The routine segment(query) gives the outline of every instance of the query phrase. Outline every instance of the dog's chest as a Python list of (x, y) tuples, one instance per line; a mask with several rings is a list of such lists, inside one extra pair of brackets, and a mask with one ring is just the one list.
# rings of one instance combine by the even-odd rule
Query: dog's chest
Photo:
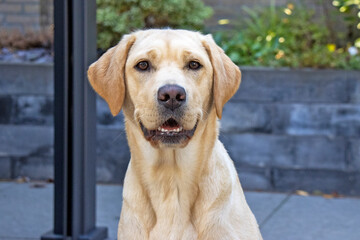
[(156, 213), (157, 220), (156, 224), (150, 233), (150, 240), (154, 239), (165, 239), (174, 240), (189, 239), (187, 240), (197, 239), (197, 234), (191, 221), (190, 215), (190, 208), (191, 206), (189, 197), (181, 194), (181, 190), (178, 188), (169, 190), (165, 193), (160, 191), (157, 199), (153, 199), (153, 206)]
[(149, 187), (150, 200), (156, 214), (156, 224), (150, 232), (150, 239), (190, 239), (196, 239), (197, 236), (191, 221), (191, 209), (196, 197), (195, 186), (189, 181), (184, 180), (175, 173), (165, 174), (158, 173), (157, 178)]

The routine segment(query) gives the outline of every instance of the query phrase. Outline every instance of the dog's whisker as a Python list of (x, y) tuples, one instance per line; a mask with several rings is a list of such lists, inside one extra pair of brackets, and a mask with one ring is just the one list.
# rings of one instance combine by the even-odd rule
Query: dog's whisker
[(116, 136), (115, 137), (112, 142), (114, 143), (115, 142), (122, 136), (125, 134), (125, 130), (119, 130), (119, 134)]

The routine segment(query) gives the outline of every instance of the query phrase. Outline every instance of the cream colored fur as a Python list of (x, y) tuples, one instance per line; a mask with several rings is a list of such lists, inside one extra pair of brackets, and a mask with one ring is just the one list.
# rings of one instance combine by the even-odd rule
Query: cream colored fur
[[(122, 211), (118, 228), (118, 240), (124, 240), (196, 240), (262, 240), (256, 220), (247, 204), (234, 166), (222, 143), (218, 139), (218, 118), (221, 118), (223, 105), (229, 100), (239, 87), (241, 74), (239, 70), (215, 43), (211, 36), (183, 30), (147, 30), (125, 35), (118, 45), (108, 51), (96, 62), (91, 65), (88, 71), (89, 80), (94, 89), (107, 101), (114, 116), (123, 108), (127, 135), (131, 156), (124, 183)], [(193, 137), (179, 145), (169, 146), (160, 142), (156, 143), (146, 140), (140, 126), (140, 122), (148, 129), (156, 129), (166, 120), (158, 110), (156, 95), (159, 88), (167, 84), (176, 84), (185, 88), (187, 100), (184, 113), (180, 122), (184, 129), (191, 129), (198, 124)], [(135, 67), (138, 62), (145, 60), (150, 61), (152, 69), (147, 72), (140, 72)], [(201, 70), (193, 71), (186, 68), (188, 62), (195, 60), (202, 64)]]

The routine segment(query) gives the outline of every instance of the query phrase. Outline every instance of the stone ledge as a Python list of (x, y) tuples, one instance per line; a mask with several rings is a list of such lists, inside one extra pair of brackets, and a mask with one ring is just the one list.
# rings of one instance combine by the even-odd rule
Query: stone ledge
[(3, 14), (10, 14), (17, 13), (21, 12), (22, 8), (21, 4), (2, 3), (0, 3), (0, 13)]
[(0, 179), (9, 179), (13, 177), (11, 174), (11, 159), (7, 157), (0, 157)]
[(25, 176), (23, 177), (28, 177), (31, 179), (44, 180), (53, 179), (54, 177), (54, 171), (53, 158), (52, 156), (50, 157), (35, 157), (17, 158), (13, 158), (12, 161), (12, 167), (13, 165), (12, 173), (12, 177), (15, 178)]
[[(351, 138), (353, 139), (348, 139), (347, 152), (347, 157), (346, 155), (347, 162), (349, 165), (349, 170), (356, 171), (360, 171), (360, 138)], [(359, 187), (360, 189), (360, 186)]]
[(101, 182), (111, 182), (122, 183), (127, 169), (128, 163), (130, 160), (130, 154), (127, 143), (125, 131), (122, 129), (114, 129), (98, 128), (97, 133), (97, 180)]
[(221, 133), (234, 133), (253, 132), (270, 133), (273, 131), (272, 127), (273, 115), (273, 111), (274, 107), (272, 104), (252, 103), (253, 102), (245, 103), (242, 102), (240, 103), (229, 102), (225, 104), (223, 111), (223, 116), (220, 122), (221, 124)]
[(36, 156), (40, 155), (45, 152), (51, 151), (53, 144), (53, 127), (31, 126), (0, 125), (0, 157), (17, 157)]
[(244, 133), (248, 132), (257, 133), (261, 133), (284, 134), (298, 136), (320, 136), (335, 137), (339, 136), (354, 137), (360, 137), (360, 104), (307, 104), (265, 103), (243, 102), (230, 102), (224, 105), (223, 117), (221, 120), (221, 132), (226, 133)]
[(273, 121), (273, 133), (279, 134), (300, 135), (321, 135), (331, 137), (341, 136), (354, 137), (360, 137), (360, 104), (277, 104), (274, 106)]
[(20, 63), (0, 63), (0, 70), (1, 74), (0, 79), (0, 94), (10, 95), (17, 94), (35, 94), (53, 95), (53, 64), (42, 64)]
[[(34, 179), (47, 179), (53, 177), (53, 127), (44, 126), (29, 126), (7, 125), (0, 125), (0, 160), (0, 168), (7, 170), (0, 171), (0, 178), (11, 178), (19, 176), (27, 176)], [(130, 155), (126, 139), (126, 135), (123, 129), (115, 128), (97, 128), (97, 179), (101, 182), (111, 182), (122, 183), (124, 178), (128, 163), (130, 159)]]
[(283, 102), (288, 103), (292, 102), (305, 103), (350, 103), (348, 102), (358, 103), (360, 99), (358, 95), (360, 91), (360, 75), (358, 71), (328, 70), (302, 69), (281, 69), (240, 67), (243, 73), (242, 82), (238, 91), (232, 100), (263, 102)]
[(271, 173), (270, 169), (264, 168), (239, 167), (236, 168), (243, 189), (248, 190), (266, 190), (268, 191), (273, 189), (271, 177)]
[(348, 151), (346, 142), (342, 137), (331, 139), (324, 137), (296, 137), (284, 135), (248, 134), (221, 134), (220, 139), (224, 144), (235, 164), (239, 169), (243, 167), (256, 167), (265, 168), (276, 167), (300, 169), (305, 169), (310, 168), (328, 170), (349, 170), (346, 158), (346, 154)]
[(11, 123), (11, 118), (13, 114), (14, 109), (14, 105), (12, 97), (8, 95), (2, 95), (4, 96), (0, 96), (0, 107), (1, 111), (0, 116), (0, 124), (7, 124)]
[(278, 168), (274, 170), (274, 185), (275, 189), (282, 191), (294, 191), (299, 189), (309, 191), (314, 191), (319, 190), (328, 193), (337, 192), (341, 194), (360, 195), (360, 172), (349, 172), (333, 170), (331, 171), (308, 169), (297, 170), (293, 169), (284, 169)]

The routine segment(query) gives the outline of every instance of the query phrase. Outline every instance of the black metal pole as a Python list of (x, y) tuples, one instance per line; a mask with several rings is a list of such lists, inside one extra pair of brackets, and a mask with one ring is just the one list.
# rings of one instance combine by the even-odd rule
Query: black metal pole
[(42, 240), (62, 239), (71, 240), (101, 240), (107, 238), (107, 228), (96, 227), (95, 210), (96, 212), (95, 198), (96, 178), (95, 174), (96, 152), (96, 123), (95, 94), (91, 89), (86, 78), (87, 66), (96, 59), (96, 0), (54, 0), (55, 45), (55, 65), (54, 70), (55, 78), (55, 105), (54, 122), (55, 130), (54, 153), (55, 176), (54, 205), (54, 230), (41, 236)]

